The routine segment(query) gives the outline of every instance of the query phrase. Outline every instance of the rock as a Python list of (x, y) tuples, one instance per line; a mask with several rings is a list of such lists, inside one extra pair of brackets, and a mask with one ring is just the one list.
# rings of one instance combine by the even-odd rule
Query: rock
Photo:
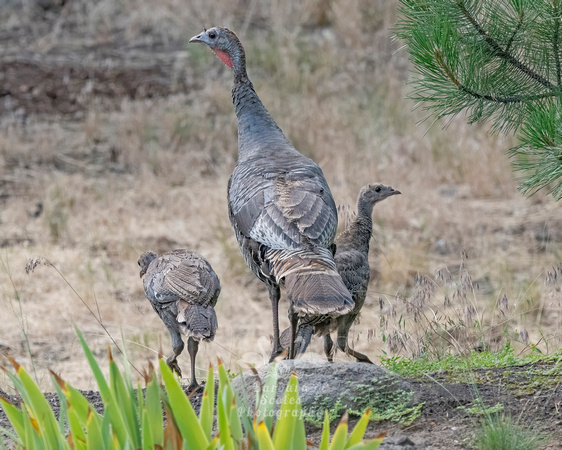
[[(370, 407), (379, 406), (387, 400), (389, 405), (394, 401), (405, 407), (412, 406), (418, 400), (413, 388), (408, 382), (390, 371), (375, 365), (351, 362), (339, 362), (291, 360), (285, 360), (278, 363), (278, 376), (276, 396), (274, 410), (278, 410), (281, 404), (283, 394), (292, 373), (297, 372), (299, 394), (303, 411), (313, 419), (322, 421), (324, 410), (331, 410), (341, 414), (345, 409), (357, 412), (361, 412)], [(245, 392), (249, 401), (250, 407), (254, 409), (257, 384), (256, 376), (251, 372), (245, 372), (242, 377), (235, 378), (232, 382), (232, 386), (238, 394), (242, 394), (245, 381)], [(263, 386), (272, 365), (268, 364), (258, 369), (258, 376)]]

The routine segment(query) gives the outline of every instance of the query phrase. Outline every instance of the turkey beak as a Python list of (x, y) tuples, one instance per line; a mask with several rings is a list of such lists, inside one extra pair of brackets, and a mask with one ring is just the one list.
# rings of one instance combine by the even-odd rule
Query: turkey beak
[(141, 278), (145, 275), (146, 271), (146, 269), (142, 268), (140, 271), (140, 278)]
[(201, 33), (191, 38), (188, 43), (194, 43), (203, 42), (203, 34), (205, 33)]
[(393, 192), (393, 195), (398, 195), (402, 193), (400, 191), (395, 189)]

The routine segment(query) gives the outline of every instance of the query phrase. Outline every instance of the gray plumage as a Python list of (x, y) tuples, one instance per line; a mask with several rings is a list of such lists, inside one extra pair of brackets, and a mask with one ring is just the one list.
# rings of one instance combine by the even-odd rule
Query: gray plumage
[(181, 249), (168, 252), (159, 257), (153, 252), (147, 252), (141, 255), (138, 262), (146, 296), (155, 311), (164, 323), (170, 334), (172, 341), (173, 354), (167, 359), (167, 364), (181, 376), (181, 370), (177, 362), (177, 358), (184, 349), (184, 344), (181, 334), (187, 336), (191, 365), (191, 381), (190, 388), (198, 387), (195, 375), (195, 360), (200, 340), (210, 341), (214, 339), (218, 324), (214, 308), (221, 290), (219, 279), (209, 263), (201, 255)]
[[(360, 191), (357, 203), (357, 215), (347, 228), (335, 239), (336, 247), (335, 260), (338, 271), (345, 285), (352, 295), (355, 305), (350, 312), (337, 318), (325, 317), (311, 317), (305, 316), (300, 319), (296, 336), (296, 346), (298, 354), (304, 353), (309, 344), (313, 334), (324, 337), (324, 349), (329, 361), (333, 356), (333, 342), (330, 336), (331, 331), (337, 330), (337, 347), (343, 351), (361, 362), (372, 363), (367, 356), (350, 348), (348, 344), (348, 336), (350, 328), (357, 318), (364, 303), (370, 278), (370, 270), (368, 258), (369, 246), (373, 228), (372, 214), (374, 205), (390, 196), (400, 194), (396, 189), (378, 183), (365, 186)], [(292, 329), (288, 328), (282, 333), (281, 342), (283, 346), (288, 346)]]
[[(290, 304), (289, 315), (291, 322), (296, 324), (300, 315), (318, 315), (339, 316), (353, 309), (353, 301), (337, 271), (331, 248), (337, 229), (337, 209), (322, 171), (317, 164), (297, 151), (289, 142), (269, 114), (257, 95), (246, 73), (244, 49), (236, 35), (226, 28), (214, 27), (194, 37), (189, 41), (207, 44), (223, 62), (234, 70), (233, 102), (238, 122), (238, 161), (228, 184), (228, 199), (229, 217), (245, 261), (257, 277), (267, 285), (273, 311), (273, 344), (272, 359), (282, 351), (279, 341), (278, 314), (279, 286), (284, 283)], [(289, 358), (294, 353), (290, 349)]]

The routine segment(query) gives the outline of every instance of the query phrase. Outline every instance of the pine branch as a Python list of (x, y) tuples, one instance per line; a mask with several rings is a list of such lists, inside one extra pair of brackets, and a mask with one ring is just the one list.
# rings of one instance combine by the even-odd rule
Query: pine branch
[(471, 89), (460, 82), (453, 72), (451, 68), (447, 65), (441, 52), (439, 49), (435, 49), (434, 52), (436, 60), (447, 76), (457, 87), (459, 89), (477, 99), (506, 104), (517, 103), (523, 103), (538, 100), (555, 96), (552, 92), (540, 94), (524, 96), (519, 96), (515, 95), (509, 96), (499, 96), (491, 94), (481, 94)]
[(560, 26), (559, 7), (559, 0), (553, 1), (554, 15), (554, 20), (553, 43), (553, 51), (555, 59), (557, 80), (558, 86), (560, 89), (562, 82), (560, 57), (559, 52), (559, 30)]
[(464, 16), (474, 28), (484, 39), (494, 54), (498, 57), (504, 60), (534, 80), (546, 87), (554, 93), (557, 89), (551, 82), (517, 59), (512, 55), (501, 48), (497, 41), (491, 37), (488, 33), (470, 13), (464, 5), (464, 0), (455, 0), (457, 5)]
[(562, 0), (400, 0), (401, 4), (397, 36), (406, 40), (417, 76), (409, 83), (416, 88), (408, 97), (426, 105), (425, 109), (431, 111), (438, 119), (468, 110), (468, 123), (492, 119), (492, 130), (517, 132), (520, 145), (510, 150), (514, 170), (523, 173), (520, 189), (529, 196), (543, 188), (557, 200), (562, 200), (562, 57), (560, 53), (562, 49)]
[(517, 34), (520, 30), (523, 23), (524, 14), (520, 12), (519, 16), (519, 20), (516, 27), (513, 32), (506, 46), (505, 50), (508, 54), (510, 50), (514, 40)]

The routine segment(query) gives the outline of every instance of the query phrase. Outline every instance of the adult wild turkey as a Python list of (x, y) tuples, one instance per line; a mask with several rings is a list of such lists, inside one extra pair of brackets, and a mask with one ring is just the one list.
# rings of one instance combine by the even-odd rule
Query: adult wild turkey
[[(238, 122), (238, 161), (228, 184), (228, 203), (230, 220), (244, 258), (255, 275), (267, 285), (273, 311), (273, 344), (272, 359), (282, 351), (279, 341), (278, 306), (280, 295), (280, 284), (284, 283), (290, 304), (289, 317), (295, 330), (299, 315), (315, 316), (320, 315), (339, 316), (352, 310), (353, 302), (337, 271), (331, 250), (337, 227), (337, 209), (322, 171), (315, 162), (301, 154), (291, 145), (259, 99), (247, 75), (244, 49), (237, 36), (227, 28), (213, 27), (201, 33), (189, 41), (207, 44), (223, 62), (234, 71), (234, 84), (232, 97)], [(292, 346), (288, 357), (294, 355)]]
[(188, 389), (192, 389), (198, 386), (195, 374), (195, 360), (200, 340), (213, 341), (218, 324), (214, 308), (221, 290), (219, 279), (209, 263), (201, 256), (188, 250), (178, 249), (164, 254), (159, 257), (153, 252), (143, 253), (138, 260), (141, 279), (144, 275), (143, 282), (145, 293), (153, 308), (160, 317), (169, 331), (172, 341), (173, 354), (167, 358), (168, 365), (181, 376), (181, 370), (177, 362), (177, 358), (185, 348), (181, 334), (188, 336), (188, 350), (191, 362), (191, 382)]
[[(347, 228), (336, 239), (336, 250), (335, 259), (337, 267), (345, 285), (352, 295), (355, 303), (354, 309), (347, 314), (336, 318), (326, 317), (302, 317), (299, 321), (298, 330), (296, 334), (296, 346), (298, 354), (304, 353), (309, 344), (313, 334), (323, 336), (324, 342), (324, 350), (329, 361), (333, 359), (333, 342), (329, 333), (337, 329), (337, 347), (360, 362), (373, 363), (367, 356), (350, 348), (348, 344), (348, 336), (351, 326), (357, 318), (364, 303), (370, 278), (370, 270), (368, 258), (369, 246), (373, 228), (372, 214), (374, 205), (390, 196), (402, 193), (390, 187), (378, 183), (364, 186), (360, 191), (357, 203), (357, 215)], [(284, 346), (288, 345), (291, 332), (289, 328), (282, 332), (281, 341)]]

